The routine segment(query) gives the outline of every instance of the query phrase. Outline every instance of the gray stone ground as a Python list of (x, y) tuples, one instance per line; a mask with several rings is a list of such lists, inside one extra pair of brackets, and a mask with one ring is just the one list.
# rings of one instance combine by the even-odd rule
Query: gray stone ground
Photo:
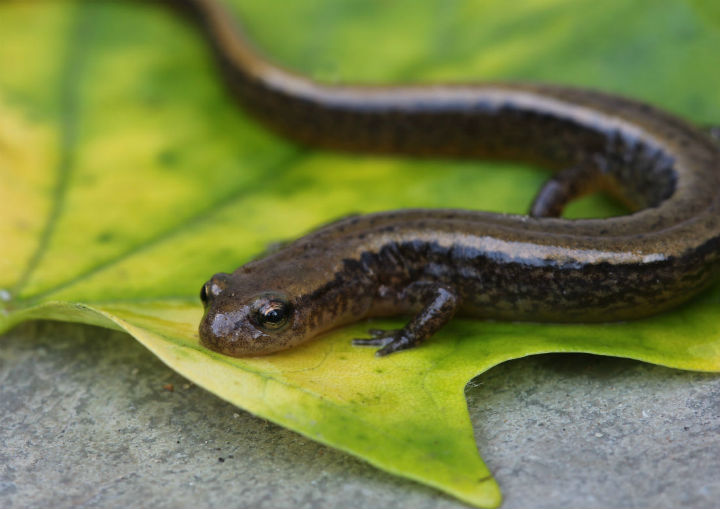
[[(429, 488), (384, 473), (352, 457), (326, 447), (235, 408), (180, 378), (127, 335), (80, 325), (41, 322), (22, 325), (0, 339), (0, 507), (377, 507), (464, 507), (460, 503)], [(474, 380), (466, 392), (480, 450), (506, 495), (504, 507), (717, 507), (720, 503), (720, 376), (675, 371), (625, 360), (578, 355), (551, 355), (507, 363)], [(162, 387), (173, 383), (173, 393)]]

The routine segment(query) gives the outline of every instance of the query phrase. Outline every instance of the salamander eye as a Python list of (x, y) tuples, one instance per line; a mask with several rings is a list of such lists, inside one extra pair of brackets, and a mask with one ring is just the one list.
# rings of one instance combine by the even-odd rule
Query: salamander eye
[(279, 298), (264, 298), (256, 302), (255, 321), (262, 328), (268, 330), (278, 330), (287, 324), (291, 313), (290, 306), (286, 301)]
[(217, 273), (201, 287), (200, 298), (204, 306), (207, 308), (210, 301), (217, 297), (226, 289), (229, 284), (229, 275), (224, 273)]
[(204, 306), (207, 307), (208, 301), (208, 286), (211, 284), (208, 282), (203, 285), (200, 292), (200, 298)]

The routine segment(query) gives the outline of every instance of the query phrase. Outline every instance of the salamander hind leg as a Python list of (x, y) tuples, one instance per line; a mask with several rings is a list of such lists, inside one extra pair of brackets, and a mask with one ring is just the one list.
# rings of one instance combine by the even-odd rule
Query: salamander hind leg
[(591, 192), (597, 187), (600, 174), (593, 168), (579, 166), (569, 168), (556, 174), (544, 184), (532, 203), (529, 215), (533, 217), (560, 217), (566, 205), (574, 199)]
[(454, 292), (442, 286), (434, 286), (427, 292), (424, 306), (418, 314), (414, 316), (406, 326), (401, 329), (392, 330), (372, 329), (368, 331), (372, 338), (354, 339), (353, 344), (359, 346), (382, 346), (376, 353), (377, 356), (384, 356), (399, 351), (415, 347), (430, 337), (452, 318), (458, 306), (458, 298)]
[(706, 125), (705, 130), (710, 136), (712, 138), (719, 144), (720, 144), (720, 125), (710, 125), (712, 126), (707, 126)]

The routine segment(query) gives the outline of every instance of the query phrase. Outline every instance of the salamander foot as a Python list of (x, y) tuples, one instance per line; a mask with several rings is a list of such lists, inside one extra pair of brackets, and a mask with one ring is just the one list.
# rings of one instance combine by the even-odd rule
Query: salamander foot
[(375, 354), (380, 357), (399, 351), (413, 348), (430, 337), (452, 318), (458, 305), (458, 299), (451, 289), (436, 285), (430, 285), (419, 282), (410, 285), (406, 290), (407, 294), (412, 291), (421, 292), (419, 296), (425, 304), (406, 326), (401, 329), (388, 330), (371, 329), (367, 332), (373, 337), (352, 340), (354, 345), (363, 346), (382, 346)]
[(358, 338), (353, 340), (353, 345), (358, 346), (378, 346), (383, 347), (376, 351), (376, 356), (380, 357), (402, 350), (409, 349), (416, 345), (419, 341), (413, 337), (413, 335), (404, 329), (383, 330), (381, 329), (371, 329), (367, 332), (373, 337), (369, 338)]

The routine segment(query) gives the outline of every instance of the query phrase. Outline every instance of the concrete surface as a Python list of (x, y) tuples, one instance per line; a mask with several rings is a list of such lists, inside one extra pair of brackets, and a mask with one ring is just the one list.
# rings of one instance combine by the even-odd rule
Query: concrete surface
[[(127, 335), (86, 326), (41, 322), (25, 324), (0, 338), (0, 507), (387, 507), (464, 507), (434, 490), (384, 473), (369, 465), (248, 414), (185, 382)], [(630, 361), (578, 355), (551, 355), (507, 363), (474, 380), (466, 392), (480, 450), (506, 495), (504, 507), (717, 507), (720, 502), (720, 376), (675, 371)], [(162, 387), (172, 383), (174, 392)]]

